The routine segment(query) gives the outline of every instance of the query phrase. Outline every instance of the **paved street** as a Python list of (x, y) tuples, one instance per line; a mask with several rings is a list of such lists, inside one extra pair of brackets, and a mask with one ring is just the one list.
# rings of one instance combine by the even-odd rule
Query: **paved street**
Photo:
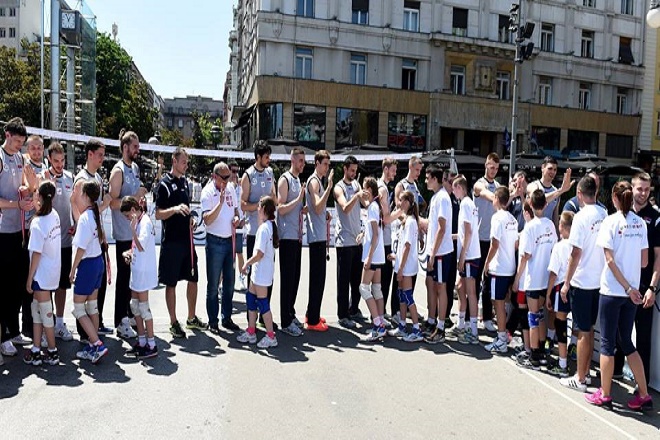
[[(464, 346), (452, 341), (441, 345), (408, 344), (391, 339), (377, 345), (360, 342), (360, 336), (337, 326), (335, 299), (335, 255), (332, 249), (323, 312), (332, 329), (325, 334), (306, 334), (297, 339), (278, 333), (279, 348), (264, 351), (238, 344), (231, 333), (214, 336), (207, 332), (190, 333), (187, 339), (174, 341), (170, 338), (163, 289), (152, 292), (151, 303), (156, 325), (159, 357), (142, 362), (122, 357), (128, 344), (110, 336), (105, 339), (111, 352), (96, 366), (74, 359), (78, 342), (59, 343), (63, 366), (28, 367), (18, 358), (5, 358), (5, 366), (0, 368), (0, 422), (3, 440), (35, 437), (115, 439), (125, 435), (140, 438), (222, 438), (239, 439), (253, 437), (298, 438), (528, 438), (542, 435), (558, 438), (659, 438), (660, 416), (657, 409), (644, 415), (628, 411), (624, 406), (632, 389), (619, 383), (614, 386), (615, 408), (613, 412), (588, 406), (580, 393), (561, 388), (556, 379), (542, 373), (519, 369), (510, 358), (490, 355), (480, 346)], [(296, 308), (301, 319), (305, 314), (307, 283), (306, 249), (303, 255), (303, 277)], [(244, 296), (236, 293), (237, 323), (245, 327)], [(114, 286), (109, 287), (105, 313), (108, 325), (113, 317)], [(185, 284), (178, 289), (178, 317), (185, 319)], [(206, 321), (204, 297), (206, 285), (201, 282), (197, 313)], [(415, 293), (422, 313), (426, 313), (424, 289), (419, 282)], [(205, 280), (203, 248), (199, 247), (201, 280)], [(273, 308), (278, 318), (278, 283), (276, 279)], [(75, 325), (69, 312), (66, 317), (69, 329)], [(656, 408), (660, 406), (660, 395), (655, 392)]]

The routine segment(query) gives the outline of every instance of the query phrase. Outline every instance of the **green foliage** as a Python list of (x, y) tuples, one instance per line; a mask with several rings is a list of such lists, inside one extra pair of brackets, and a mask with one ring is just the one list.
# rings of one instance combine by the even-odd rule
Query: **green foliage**
[[(28, 126), (40, 126), (41, 122), (40, 111), (40, 47), (38, 43), (29, 43), (24, 39), (21, 43), (21, 54), (17, 57), (16, 49), (0, 46), (0, 119), (5, 121), (17, 116), (22, 118)], [(46, 48), (45, 61), (46, 70), (45, 87), (49, 88), (50, 78), (48, 66), (49, 62), (49, 48)], [(48, 107), (44, 114), (48, 114)]]
[(97, 38), (96, 56), (97, 106), (97, 135), (101, 137), (116, 138), (122, 128), (135, 131), (141, 141), (145, 141), (151, 137), (155, 130), (155, 123), (158, 113), (150, 99), (147, 83), (139, 77), (133, 69), (132, 59), (124, 49), (106, 33), (98, 33)]

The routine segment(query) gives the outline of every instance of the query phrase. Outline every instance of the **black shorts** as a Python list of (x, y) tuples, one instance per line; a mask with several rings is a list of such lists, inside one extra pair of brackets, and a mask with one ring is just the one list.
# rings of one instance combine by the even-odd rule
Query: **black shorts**
[(462, 278), (471, 278), (476, 279), (480, 274), (480, 259), (474, 259), (470, 260), (465, 260), (465, 271), (463, 272), (459, 270), (459, 276)]
[(539, 290), (530, 290), (525, 292), (527, 297), (533, 299), (537, 299), (537, 300), (541, 297), (545, 297), (547, 294), (547, 290), (543, 289)]
[(556, 312), (564, 313), (568, 314), (571, 310), (570, 295), (570, 291), (567, 297), (567, 301), (565, 302), (562, 300), (560, 292), (562, 287), (564, 283), (557, 284), (559, 285), (554, 286), (551, 292), (550, 300), (553, 305), (553, 310)]
[(490, 275), (489, 273), (483, 281), (483, 294), (490, 296), (492, 300), (505, 300), (514, 278), (513, 276), (502, 276)]
[[(434, 281), (440, 284), (446, 283), (449, 278), (451, 270), (451, 254), (447, 254), (440, 256), (435, 256), (434, 259), (433, 269), (429, 272), (427, 269), (427, 277), (431, 277)], [(427, 255), (427, 262), (429, 257)]]
[(380, 270), (386, 265), (384, 264), (372, 264), (374, 263), (370, 264), (369, 270), (372, 271)]
[(68, 247), (64, 248), (61, 248), (61, 268), (59, 284), (59, 289), (65, 290), (71, 288), (71, 284), (69, 278), (70, 273), (72, 264), (72, 247)]
[(572, 311), (573, 320), (578, 330), (587, 332), (592, 330), (597, 320), (599, 307), (600, 291), (597, 289), (586, 290), (570, 286), (569, 293)]
[(193, 247), (193, 261), (191, 266), (191, 251), (189, 242), (175, 242), (173, 243), (165, 243), (161, 245), (158, 270), (158, 279), (160, 283), (168, 287), (175, 287), (178, 281), (184, 280), (194, 282), (198, 282), (198, 261), (196, 252)]

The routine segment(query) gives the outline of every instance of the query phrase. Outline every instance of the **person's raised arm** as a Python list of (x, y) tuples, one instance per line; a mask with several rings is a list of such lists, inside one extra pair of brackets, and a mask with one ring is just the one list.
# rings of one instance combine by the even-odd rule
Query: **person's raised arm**
[(348, 214), (353, 208), (360, 199), (361, 191), (357, 192), (347, 201), (344, 193), (338, 182), (334, 187), (334, 196), (337, 204), (343, 213)]
[(123, 175), (123, 171), (118, 167), (114, 167), (111, 172), (109, 182), (109, 193), (111, 197), (110, 208), (112, 210), (119, 210), (121, 206), (121, 202), (120, 193), (122, 185)]
[(474, 185), (473, 192), (475, 197), (482, 197), (487, 200), (491, 202), (493, 202), (494, 198), (494, 193), (487, 189), (485, 185), (482, 181), (476, 181), (478, 182)]
[(244, 212), (252, 212), (257, 211), (258, 207), (258, 203), (249, 203), (250, 186), (250, 182), (248, 173), (247, 172), (242, 175), (241, 181), (241, 210)]

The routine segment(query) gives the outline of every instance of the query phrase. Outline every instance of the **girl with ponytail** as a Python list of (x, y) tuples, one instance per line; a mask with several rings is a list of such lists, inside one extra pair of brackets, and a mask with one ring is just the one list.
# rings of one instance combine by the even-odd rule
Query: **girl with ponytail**
[(248, 312), (248, 328), (237, 337), (238, 342), (251, 344), (256, 343), (256, 331), (257, 309), (263, 318), (267, 333), (256, 345), (260, 348), (276, 348), (278, 344), (274, 331), (272, 314), (268, 297), (268, 288), (273, 285), (274, 272), (275, 248), (279, 248), (279, 239), (275, 218), (276, 204), (274, 199), (268, 195), (259, 200), (258, 208), (259, 226), (256, 233), (253, 254), (245, 263), (241, 269), (242, 274), (247, 274), (250, 266), (254, 265), (251, 272), (249, 286), (246, 296), (246, 301)]
[(79, 201), (80, 213), (75, 234), (73, 238), (73, 249), (74, 259), (71, 270), (70, 279), (74, 286), (74, 307), (73, 314), (88, 336), (88, 344), (76, 354), (79, 359), (88, 360), (96, 364), (108, 351), (98, 336), (99, 321), (97, 296), (103, 280), (105, 263), (101, 248), (105, 243), (105, 237), (97, 203), (101, 190), (99, 184), (94, 180), (88, 180), (82, 184), (82, 193)]
[(600, 350), (601, 388), (594, 393), (585, 395), (587, 402), (599, 406), (612, 407), (611, 387), (615, 361), (614, 357), (617, 338), (623, 353), (626, 357), (638, 386), (638, 392), (628, 403), (628, 407), (635, 410), (650, 408), (653, 402), (648, 392), (644, 368), (640, 357), (631, 339), (631, 335), (638, 305), (643, 303), (643, 297), (639, 291), (641, 270), (648, 262), (647, 224), (644, 220), (631, 211), (633, 199), (632, 187), (627, 181), (620, 181), (615, 184), (612, 190), (612, 201), (617, 212), (605, 218), (600, 227), (596, 244), (604, 250), (606, 263), (601, 276), (599, 311), (601, 342)]
[[(55, 324), (51, 299), (51, 293), (59, 287), (59, 276), (61, 269), (61, 242), (60, 219), (57, 213), (52, 207), (54, 197), (56, 193), (55, 185), (47, 179), (40, 184), (37, 193), (37, 200), (40, 206), (30, 224), (30, 236), (28, 247), (30, 254), (30, 264), (26, 287), (27, 292), (33, 295), (31, 309), (33, 320), (33, 336), (35, 343), (30, 351), (26, 352), (24, 362), (31, 365), (40, 365), (44, 362), (51, 365), (59, 365), (59, 357), (55, 342)], [(39, 343), (42, 338), (44, 332), (48, 343), (48, 349), (42, 354)]]

